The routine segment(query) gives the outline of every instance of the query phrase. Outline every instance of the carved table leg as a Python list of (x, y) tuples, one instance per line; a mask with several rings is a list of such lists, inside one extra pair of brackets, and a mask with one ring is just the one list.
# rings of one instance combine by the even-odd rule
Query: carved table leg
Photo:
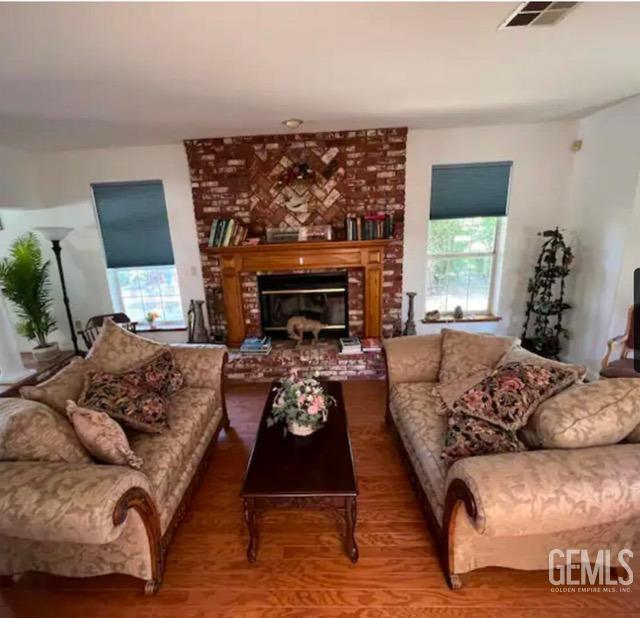
[(355, 528), (357, 516), (357, 503), (355, 497), (347, 497), (345, 500), (346, 522), (346, 552), (353, 564), (357, 563), (359, 556), (359, 551), (355, 539)]
[(256, 517), (255, 503), (254, 499), (249, 498), (244, 500), (244, 516), (249, 535), (249, 541), (247, 549), (247, 558), (250, 563), (255, 563), (257, 556), (257, 551), (258, 535)]

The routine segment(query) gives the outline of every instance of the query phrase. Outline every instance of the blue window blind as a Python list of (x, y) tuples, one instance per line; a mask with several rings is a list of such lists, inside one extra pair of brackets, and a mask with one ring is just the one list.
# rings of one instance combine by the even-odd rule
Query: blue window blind
[(108, 268), (139, 267), (173, 265), (174, 261), (162, 181), (153, 181), (92, 184), (99, 223), (101, 229)]
[(430, 219), (445, 219), (479, 217), (497, 217), (506, 216), (510, 174), (512, 162), (491, 162), (485, 163), (446, 165), (434, 165), (432, 171)]

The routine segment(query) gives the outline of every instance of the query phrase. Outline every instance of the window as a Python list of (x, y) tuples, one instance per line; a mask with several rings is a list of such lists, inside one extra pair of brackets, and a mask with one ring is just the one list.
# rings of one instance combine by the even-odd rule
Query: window
[(446, 219), (431, 221), (429, 234), (427, 310), (437, 310), (444, 314), (452, 313), (456, 306), (461, 306), (465, 314), (487, 314), (492, 312), (491, 302), (496, 256), (497, 241), (502, 219), (497, 217), (476, 217), (478, 218)]
[(426, 311), (438, 310), (442, 314), (451, 314), (458, 305), (465, 314), (491, 314), (494, 310), (492, 303), (499, 262), (499, 248), (506, 218), (509, 181), (511, 162), (433, 166), (429, 228)]
[(109, 284), (114, 310), (126, 313), (131, 320), (144, 323), (148, 313), (153, 312), (157, 315), (156, 324), (163, 326), (183, 326), (184, 320), (169, 230), (163, 187), (161, 181), (145, 181), (141, 182), (103, 183), (92, 185), (96, 210), (104, 247)]

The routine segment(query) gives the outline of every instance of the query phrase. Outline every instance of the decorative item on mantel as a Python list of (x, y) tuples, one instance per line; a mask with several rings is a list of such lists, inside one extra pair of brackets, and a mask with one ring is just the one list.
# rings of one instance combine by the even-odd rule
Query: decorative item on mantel
[(206, 328), (203, 307), (206, 301), (191, 299), (187, 314), (188, 326), (188, 343), (209, 343), (209, 336)]
[(417, 292), (407, 292), (408, 302), (409, 303), (408, 310), (408, 316), (403, 332), (403, 336), (411, 336), (416, 335), (416, 327), (414, 317), (414, 300)]
[(282, 379), (279, 386), (274, 388), (276, 393), (267, 426), (271, 427), (279, 423), (285, 423), (284, 432), (286, 436), (287, 431), (296, 436), (302, 437), (309, 436), (316, 431), (322, 428), (328, 418), (329, 408), (336, 403), (334, 398), (326, 393), (322, 385), (316, 377), (306, 377), (300, 378), (293, 372), (290, 376)]
[(48, 343), (47, 336), (56, 328), (56, 321), (51, 310), (53, 302), (50, 289), (49, 261), (44, 261), (39, 243), (34, 233), (27, 233), (14, 241), (11, 247), (9, 256), (0, 261), (0, 285), (4, 296), (14, 305), (19, 321), (17, 327), (18, 333), (30, 340), (38, 342), (33, 351), (34, 358), (39, 361), (48, 361), (58, 356), (60, 352), (57, 343)]
[[(526, 308), (526, 313), (522, 336), (522, 344), (524, 348), (545, 357), (557, 359), (561, 349), (561, 338), (569, 339), (569, 332), (562, 325), (563, 313), (572, 307), (564, 300), (565, 290), (565, 280), (570, 272), (570, 266), (574, 258), (573, 250), (567, 245), (561, 232), (558, 228), (537, 234), (545, 239), (532, 276), (529, 280), (528, 291), (530, 295)], [(533, 332), (529, 334), (529, 327), (533, 319)]]
[(452, 314), (454, 319), (458, 320), (462, 320), (464, 317), (464, 313), (463, 309), (461, 305), (457, 305), (454, 309)]

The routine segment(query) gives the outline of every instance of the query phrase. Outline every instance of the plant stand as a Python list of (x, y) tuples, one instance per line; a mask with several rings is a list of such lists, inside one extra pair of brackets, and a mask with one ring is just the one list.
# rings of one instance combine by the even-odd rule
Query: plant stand
[(544, 231), (541, 235), (545, 239), (535, 267), (534, 274), (529, 280), (528, 285), (529, 299), (527, 303), (522, 335), (522, 346), (529, 351), (548, 358), (557, 359), (561, 349), (561, 338), (568, 339), (569, 334), (562, 324), (564, 312), (572, 307), (565, 300), (565, 281), (570, 272), (570, 266), (574, 258), (571, 248), (567, 245), (561, 232), (557, 229)]

